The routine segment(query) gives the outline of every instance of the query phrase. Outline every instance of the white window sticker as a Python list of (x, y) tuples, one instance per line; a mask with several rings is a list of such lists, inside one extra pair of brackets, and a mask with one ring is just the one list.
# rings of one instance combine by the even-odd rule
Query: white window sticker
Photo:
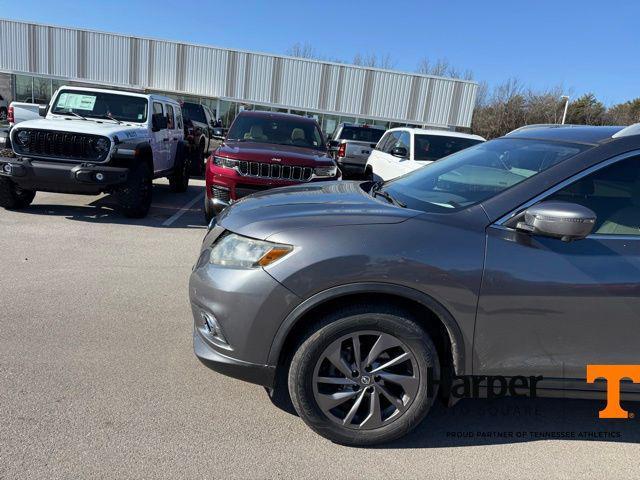
[(58, 99), (56, 109), (73, 109), (91, 111), (93, 111), (97, 96), (90, 95), (69, 93), (62, 93)]

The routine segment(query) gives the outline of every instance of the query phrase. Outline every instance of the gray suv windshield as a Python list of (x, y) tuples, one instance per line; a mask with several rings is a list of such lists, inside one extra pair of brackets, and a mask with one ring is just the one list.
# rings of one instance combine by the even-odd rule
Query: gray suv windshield
[(581, 152), (590, 147), (582, 145), (553, 143), (533, 140), (511, 139), (499, 139), (471, 147), (385, 184), (383, 189), (410, 208), (431, 212), (450, 212), (462, 209), (490, 198), (515, 185)]

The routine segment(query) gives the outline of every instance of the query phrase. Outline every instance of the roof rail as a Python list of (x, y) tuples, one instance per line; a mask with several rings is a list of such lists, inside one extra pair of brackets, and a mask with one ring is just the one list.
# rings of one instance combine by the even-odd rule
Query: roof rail
[(622, 129), (613, 135), (612, 138), (616, 138), (629, 136), (636, 135), (640, 135), (640, 123), (636, 123)]
[(505, 136), (518, 132), (531, 129), (540, 128), (563, 128), (574, 127), (577, 125), (569, 124), (553, 124), (532, 124), (523, 126), (509, 132)]

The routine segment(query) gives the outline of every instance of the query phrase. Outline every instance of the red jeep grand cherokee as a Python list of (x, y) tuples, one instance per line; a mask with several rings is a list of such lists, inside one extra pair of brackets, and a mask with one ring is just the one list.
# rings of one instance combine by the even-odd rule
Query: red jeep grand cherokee
[(243, 197), (266, 189), (320, 180), (336, 180), (341, 178), (341, 174), (333, 159), (329, 156), (324, 138), (317, 123), (314, 119), (288, 114), (256, 111), (239, 113), (231, 127), (224, 142), (207, 161), (206, 178), (205, 215), (208, 222), (216, 214), (231, 203)]

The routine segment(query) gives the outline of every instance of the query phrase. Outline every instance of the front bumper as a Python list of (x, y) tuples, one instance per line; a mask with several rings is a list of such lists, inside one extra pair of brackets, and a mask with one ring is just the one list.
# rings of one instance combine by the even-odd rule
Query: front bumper
[[(203, 250), (190, 278), (189, 291), (194, 323), (194, 354), (208, 367), (223, 374), (268, 387), (273, 387), (276, 366), (267, 364), (274, 338), (283, 320), (302, 300), (279, 283), (262, 268), (250, 269), (237, 269), (209, 264), (210, 249)], [(203, 327), (203, 315), (215, 318), (226, 344), (222, 344)], [(213, 231), (204, 240), (213, 243), (218, 233)]]
[(54, 162), (19, 157), (8, 159), (0, 159), (0, 175), (10, 178), (23, 189), (67, 193), (75, 193), (98, 194), (115, 185), (125, 183), (127, 179), (128, 169), (95, 164), (86, 164)]

